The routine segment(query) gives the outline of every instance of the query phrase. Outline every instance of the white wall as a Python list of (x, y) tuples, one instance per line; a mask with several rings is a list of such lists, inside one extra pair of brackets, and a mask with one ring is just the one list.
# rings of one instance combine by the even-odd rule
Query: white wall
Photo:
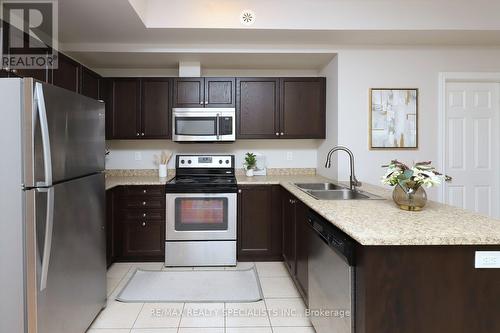
[[(439, 166), (438, 143), (438, 73), (444, 72), (500, 71), (500, 50), (463, 49), (373, 49), (371, 50), (340, 50), (338, 57), (338, 99), (338, 143), (350, 147), (356, 156), (356, 167), (358, 180), (378, 184), (383, 173), (381, 165), (395, 158), (409, 162), (423, 160), (431, 160)], [(382, 87), (419, 88), (419, 149), (415, 151), (369, 151), (368, 143), (369, 88), (379, 88)], [(346, 157), (342, 156), (339, 168), (339, 179), (348, 179), (349, 171)], [(432, 189), (431, 197), (436, 198), (437, 192)]]
[[(315, 168), (317, 163), (317, 149), (320, 142), (317, 140), (239, 140), (235, 143), (221, 144), (181, 144), (163, 140), (148, 140), (140, 141), (136, 141), (108, 141), (107, 145), (110, 152), (106, 160), (106, 169), (151, 169), (156, 168), (154, 161), (154, 155), (159, 154), (161, 150), (167, 150), (171, 151), (175, 154), (234, 154), (236, 158), (236, 167), (241, 168), (243, 164), (243, 157), (246, 152), (257, 152), (266, 155), (268, 168)], [(136, 162), (135, 157), (135, 152), (139, 152), (142, 156), (142, 160)], [(173, 158), (169, 164), (168, 168), (175, 168), (175, 161)], [(291, 153), (291, 160), (289, 160), (289, 153)]]
[(338, 163), (335, 162), (335, 157), (331, 158), (334, 163), (332, 163), (331, 168), (327, 169), (324, 167), (327, 154), (330, 149), (338, 144), (338, 57), (336, 57), (322, 70), (321, 75), (326, 77), (326, 93), (327, 91), (326, 100), (326, 139), (321, 142), (318, 151), (318, 160), (317, 173), (326, 177), (334, 179), (338, 179)]

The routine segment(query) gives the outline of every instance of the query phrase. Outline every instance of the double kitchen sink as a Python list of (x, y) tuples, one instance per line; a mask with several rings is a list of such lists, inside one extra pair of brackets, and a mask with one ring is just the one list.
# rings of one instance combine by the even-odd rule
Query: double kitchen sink
[(340, 185), (332, 183), (295, 183), (293, 184), (303, 191), (316, 199), (321, 200), (382, 200), (385, 199), (381, 197), (368, 192), (362, 191), (355, 189), (351, 189), (347, 187)]

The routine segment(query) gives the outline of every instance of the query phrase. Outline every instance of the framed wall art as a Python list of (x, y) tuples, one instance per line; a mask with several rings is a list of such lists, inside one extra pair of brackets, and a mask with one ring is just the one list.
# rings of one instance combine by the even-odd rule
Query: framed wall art
[(370, 149), (418, 149), (418, 89), (414, 88), (372, 88), (370, 91), (370, 114), (369, 141)]

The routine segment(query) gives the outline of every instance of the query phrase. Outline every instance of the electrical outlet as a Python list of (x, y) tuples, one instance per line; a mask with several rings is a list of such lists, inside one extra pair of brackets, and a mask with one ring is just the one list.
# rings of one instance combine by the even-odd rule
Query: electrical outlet
[(137, 161), (141, 161), (142, 159), (142, 153), (140, 152), (135, 152), (134, 157), (136, 162)]
[(292, 161), (293, 159), (293, 152), (287, 152), (286, 155), (286, 160), (288, 161)]
[(500, 251), (476, 251), (475, 254), (475, 268), (500, 268)]

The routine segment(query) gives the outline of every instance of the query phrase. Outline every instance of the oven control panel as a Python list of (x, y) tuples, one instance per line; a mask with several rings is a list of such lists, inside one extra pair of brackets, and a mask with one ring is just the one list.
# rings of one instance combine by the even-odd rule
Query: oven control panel
[(233, 155), (177, 155), (177, 168), (233, 168)]

